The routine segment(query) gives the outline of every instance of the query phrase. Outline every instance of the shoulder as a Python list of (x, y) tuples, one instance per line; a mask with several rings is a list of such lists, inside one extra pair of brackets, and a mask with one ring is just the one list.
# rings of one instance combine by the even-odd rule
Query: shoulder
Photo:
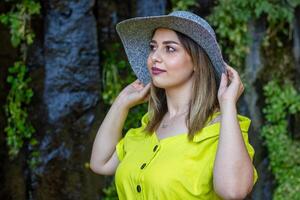
[[(250, 126), (251, 122), (250, 118), (247, 117), (243, 115), (239, 114), (237, 114), (237, 118), (239, 123), (241, 127), (241, 129), (248, 130), (249, 126)], [(219, 123), (221, 122), (221, 118), (222, 116), (221, 112), (216, 112), (210, 117), (209, 117), (208, 121), (208, 125), (210, 125), (214, 124)]]
[(147, 125), (149, 121), (149, 113), (147, 112), (142, 116), (141, 121), (141, 123), (142, 127)]
[(140, 124), (141, 124), (140, 126), (135, 128), (131, 128), (126, 132), (125, 137), (130, 138), (134, 137), (135, 138), (141, 137), (145, 137), (144, 129), (146, 126), (149, 120), (149, 115), (147, 111), (145, 114), (144, 113), (140, 120)]
[(247, 132), (249, 128), (251, 123), (251, 119), (243, 115), (238, 114), (238, 116), (237, 114), (239, 124), (241, 129), (241, 131), (246, 132)]
[[(209, 123), (200, 131), (196, 133), (194, 139), (192, 139), (196, 142), (199, 142), (210, 138), (213, 139), (217, 139), (219, 136), (221, 125), (221, 120), (222, 116), (220, 112), (216, 112), (208, 119)], [(247, 134), (251, 121), (248, 117), (244, 116), (245, 115), (238, 114), (237, 117), (239, 125), (240, 125), (241, 131), (244, 137), (248, 135)]]

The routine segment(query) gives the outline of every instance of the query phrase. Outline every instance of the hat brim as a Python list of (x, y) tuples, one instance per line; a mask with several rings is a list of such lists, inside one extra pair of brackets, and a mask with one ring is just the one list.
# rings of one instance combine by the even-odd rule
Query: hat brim
[(149, 44), (153, 31), (158, 28), (168, 28), (183, 33), (192, 39), (201, 46), (208, 56), (214, 68), (217, 80), (217, 85), (219, 85), (221, 76), (226, 70), (220, 48), (214, 36), (205, 26), (198, 23), (182, 17), (167, 15), (162, 15), (158, 16), (152, 16), (131, 18), (120, 22), (116, 25), (116, 29), (121, 39), (130, 64), (134, 72), (140, 81), (147, 85), (152, 79), (147, 67), (147, 58), (150, 52)]

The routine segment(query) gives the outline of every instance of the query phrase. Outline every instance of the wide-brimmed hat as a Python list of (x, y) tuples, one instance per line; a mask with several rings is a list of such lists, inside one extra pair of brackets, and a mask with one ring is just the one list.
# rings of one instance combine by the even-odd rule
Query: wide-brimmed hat
[(116, 29), (121, 39), (130, 64), (134, 72), (139, 80), (146, 84), (151, 81), (151, 77), (147, 67), (147, 58), (150, 52), (149, 43), (150, 43), (153, 31), (158, 28), (168, 28), (179, 32), (194, 40), (198, 44), (199, 44), (209, 57), (214, 69), (216, 75), (217, 83), (219, 86), (221, 75), (222, 73), (226, 73), (225, 66), (220, 48), (217, 42), (215, 33), (211, 26), (201, 17), (193, 13), (186, 11), (174, 11), (167, 15), (138, 17), (127, 19), (120, 22), (116, 25)]

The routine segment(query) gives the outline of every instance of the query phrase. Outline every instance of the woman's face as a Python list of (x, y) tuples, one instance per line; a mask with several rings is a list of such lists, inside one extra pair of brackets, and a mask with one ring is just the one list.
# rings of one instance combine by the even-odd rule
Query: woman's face
[[(157, 87), (166, 89), (179, 86), (186, 83), (187, 81), (191, 81), (191, 77), (193, 74), (193, 65), (192, 60), (180, 42), (175, 32), (172, 30), (164, 28), (158, 28), (155, 32), (153, 37), (149, 45), (150, 51), (147, 61), (147, 66), (153, 80), (153, 84)], [(156, 67), (160, 69), (165, 71), (160, 73), (160, 72), (155, 70)]]

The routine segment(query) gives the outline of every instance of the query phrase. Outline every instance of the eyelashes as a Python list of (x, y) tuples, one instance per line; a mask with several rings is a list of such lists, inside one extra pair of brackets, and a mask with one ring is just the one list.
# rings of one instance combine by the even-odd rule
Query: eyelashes
[[(172, 47), (167, 45), (166, 47), (165, 45), (166, 52), (170, 52), (171, 53), (176, 51), (175, 48)], [(150, 51), (153, 51), (154, 49), (154, 45), (150, 44), (149, 47)]]

